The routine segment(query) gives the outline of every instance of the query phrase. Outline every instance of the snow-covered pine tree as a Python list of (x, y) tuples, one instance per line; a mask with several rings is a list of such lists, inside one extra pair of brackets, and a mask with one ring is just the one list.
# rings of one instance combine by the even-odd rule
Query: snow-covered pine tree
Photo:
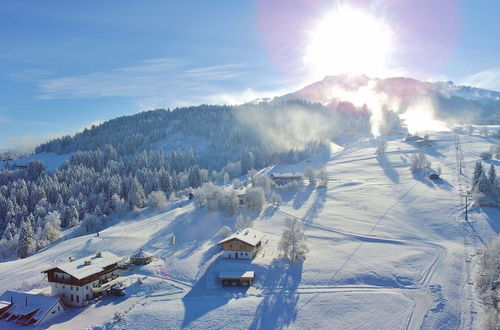
[(475, 162), (475, 167), (474, 169), (472, 182), (473, 186), (478, 184), (477, 183), (479, 182), (479, 178), (480, 178), (483, 172), (482, 162), (479, 160)]
[(32, 228), (32, 224), (27, 220), (22, 222), (17, 248), (17, 253), (20, 258), (25, 258), (29, 256), (36, 251), (36, 242), (34, 238), (34, 233)]

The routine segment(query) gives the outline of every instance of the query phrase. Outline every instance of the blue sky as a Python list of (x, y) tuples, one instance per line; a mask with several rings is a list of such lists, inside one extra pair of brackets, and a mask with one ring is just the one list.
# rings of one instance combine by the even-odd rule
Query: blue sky
[[(294, 42), (304, 28), (329, 8), (331, 1), (268, 0), (246, 1), (215, 0), (207, 1), (5, 1), (0, 6), (0, 148), (26, 147), (54, 136), (74, 132), (93, 123), (144, 110), (202, 103), (225, 103), (232, 104), (290, 91), (310, 81), (300, 66), (300, 55)], [(452, 80), (500, 90), (500, 24), (497, 19), (500, 8), (500, 2), (495, 0), (471, 1), (442, 0), (450, 7), (436, 5), (434, 0), (419, 1), (418, 11), (409, 4), (404, 8), (389, 8), (385, 13), (397, 33), (401, 30), (401, 39), (393, 59), (401, 73), (421, 79)], [(366, 1), (355, 2), (369, 8), (384, 1)], [(415, 13), (415, 20), (406, 25), (408, 12)]]

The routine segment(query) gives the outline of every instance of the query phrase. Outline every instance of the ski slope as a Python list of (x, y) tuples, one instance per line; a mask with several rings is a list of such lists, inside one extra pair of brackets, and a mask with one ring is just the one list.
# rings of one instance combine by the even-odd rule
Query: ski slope
[[(46, 291), (47, 284), (41, 271), (66, 260), (70, 255), (77, 258), (107, 250), (122, 256), (129, 256), (141, 248), (160, 257), (153, 263), (122, 275), (131, 284), (125, 297), (110, 297), (85, 309), (74, 309), (47, 325), (52, 329), (85, 328), (150, 329), (154, 328), (223, 329), (321, 328), (338, 329), (434, 329), (479, 328), (482, 312), (473, 289), (474, 273), (483, 244), (499, 233), (500, 213), (497, 209), (472, 208), (468, 223), (464, 221), (464, 194), (469, 184), (469, 177), (479, 153), (486, 150), (494, 140), (475, 135), (457, 135), (451, 132), (431, 133), (432, 144), (425, 152), (434, 169), (442, 167), (442, 180), (432, 181), (422, 174), (412, 174), (409, 170), (409, 157), (419, 150), (413, 145), (402, 141), (402, 136), (387, 136), (387, 150), (384, 156), (375, 156), (377, 142), (367, 138), (354, 139), (332, 150), (332, 154), (292, 165), (279, 165), (266, 171), (302, 171), (307, 166), (326, 166), (329, 174), (329, 186), (324, 190), (306, 185), (295, 188), (277, 190), (285, 201), (278, 209), (268, 204), (262, 213), (254, 218), (254, 228), (266, 234), (265, 245), (254, 261), (222, 260), (216, 244), (218, 231), (223, 225), (235, 226), (234, 218), (196, 208), (189, 202), (156, 215), (148, 215), (147, 210), (138, 218), (131, 218), (100, 232), (98, 237), (94, 234), (62, 241), (28, 258), (0, 264), (0, 291), (11, 289)], [(310, 251), (303, 263), (291, 263), (280, 258), (277, 248), (286, 217), (296, 217), (303, 223)], [(223, 288), (215, 281), (219, 272), (227, 269), (250, 269), (256, 272), (256, 283), (250, 288)], [(137, 276), (144, 280), (143, 286), (136, 285)], [(8, 323), (0, 323), (0, 327), (14, 326)], [(461, 162), (463, 166), (462, 175), (457, 165)], [(177, 244), (172, 244), (173, 234)]]

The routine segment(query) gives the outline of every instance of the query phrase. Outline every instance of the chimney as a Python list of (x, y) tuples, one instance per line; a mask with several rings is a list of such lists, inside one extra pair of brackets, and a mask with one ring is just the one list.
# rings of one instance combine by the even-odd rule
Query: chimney
[(84, 263), (85, 266), (90, 266), (91, 264), (91, 260), (85, 260)]
[(71, 262), (73, 261), (73, 257), (71, 256), (68, 257), (70, 263)]
[(101, 258), (102, 257), (102, 253), (101, 252), (97, 252), (96, 255), (97, 258)]

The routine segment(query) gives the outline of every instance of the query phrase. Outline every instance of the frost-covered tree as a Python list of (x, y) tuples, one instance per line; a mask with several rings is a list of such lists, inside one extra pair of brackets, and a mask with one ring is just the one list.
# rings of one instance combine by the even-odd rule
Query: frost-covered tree
[(385, 154), (386, 148), (386, 141), (382, 139), (378, 139), (380, 140), (378, 141), (375, 153), (378, 156), (383, 156)]
[(245, 204), (249, 210), (254, 211), (252, 212), (260, 213), (262, 210), (264, 206), (265, 202), (265, 194), (264, 190), (260, 187), (251, 187), (246, 190), (244, 200)]
[(273, 205), (274, 207), (278, 208), (283, 202), (283, 201), (280, 195), (275, 192), (273, 192), (270, 197), (270, 201)]
[(217, 233), (216, 235), (218, 239), (222, 240), (228, 237), (232, 234), (232, 232), (231, 228), (227, 226), (223, 226)]
[(61, 221), (60, 214), (56, 211), (52, 211), (45, 217), (44, 222), (44, 232), (47, 239), (51, 242), (52, 242), (60, 238), (61, 234), (60, 230), (61, 226)]
[(162, 191), (153, 191), (155, 192), (151, 192), (148, 196), (148, 205), (151, 209), (156, 210), (160, 210), (166, 207), (167, 203), (167, 200), (164, 192)]
[(491, 187), (493, 187), (495, 185), (496, 179), (496, 173), (494, 164), (490, 164), (490, 166), (488, 172), (488, 179)]
[(246, 228), (250, 228), (253, 227), (253, 223), (249, 217), (239, 214), (236, 218), (236, 228), (237, 230), (241, 230)]
[(285, 258), (288, 258), (293, 261), (298, 259), (299, 260), (304, 260), (306, 255), (309, 250), (305, 242), (305, 236), (300, 224), (296, 218), (285, 218), (285, 229), (282, 235), (281, 239), (279, 243), (279, 249), (282, 251)]
[(142, 186), (138, 180), (136, 179), (138, 178), (132, 178), (130, 182), (130, 185), (128, 195), (128, 202), (130, 206), (131, 209), (135, 207), (141, 208), (145, 206), (145, 194)]
[(304, 176), (308, 179), (309, 183), (309, 185), (314, 185), (315, 183), (315, 176), (313, 168), (311, 166), (307, 166), (304, 171)]
[(410, 158), (410, 169), (412, 173), (416, 173), (424, 169), (430, 168), (432, 163), (428, 160), (423, 152), (419, 152), (418, 154), (413, 154)]
[(479, 179), (483, 173), (483, 170), (482, 163), (479, 159), (478, 161), (476, 161), (474, 170), (473, 175), (472, 184), (475, 185), (478, 183)]
[(329, 179), (328, 171), (327, 171), (326, 167), (324, 167), (319, 171), (318, 180), (318, 187), (327, 187)]
[(484, 320), (485, 324), (488, 329), (500, 329), (500, 315), (497, 308), (500, 301), (500, 294), (497, 287), (500, 285), (500, 237), (496, 236), (488, 245), (483, 255), (482, 260), (480, 263), (482, 270), (477, 274), (476, 283), (480, 298), (484, 301), (484, 305), (486, 312), (486, 317)]
[(34, 234), (31, 222), (27, 220), (22, 222), (17, 248), (17, 253), (20, 258), (25, 258), (29, 256), (35, 252), (36, 248), (36, 242), (34, 238)]

